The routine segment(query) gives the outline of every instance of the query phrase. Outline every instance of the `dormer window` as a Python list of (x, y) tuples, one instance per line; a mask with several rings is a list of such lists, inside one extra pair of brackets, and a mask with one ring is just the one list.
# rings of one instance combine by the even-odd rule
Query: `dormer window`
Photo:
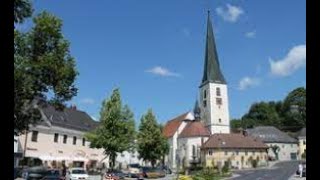
[(216, 90), (216, 96), (221, 96), (221, 92), (219, 87), (217, 87)]

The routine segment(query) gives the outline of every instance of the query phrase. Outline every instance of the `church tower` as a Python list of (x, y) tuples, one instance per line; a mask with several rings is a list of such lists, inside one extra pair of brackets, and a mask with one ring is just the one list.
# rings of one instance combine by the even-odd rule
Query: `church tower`
[(207, 128), (210, 130), (211, 134), (218, 133), (230, 133), (230, 126), (228, 98), (227, 84), (223, 75), (220, 69), (219, 61), (217, 52), (215, 42), (212, 25), (210, 18), (210, 12), (208, 12), (206, 41), (205, 54), (204, 71), (202, 81), (199, 87), (199, 104), (201, 112), (201, 119)]

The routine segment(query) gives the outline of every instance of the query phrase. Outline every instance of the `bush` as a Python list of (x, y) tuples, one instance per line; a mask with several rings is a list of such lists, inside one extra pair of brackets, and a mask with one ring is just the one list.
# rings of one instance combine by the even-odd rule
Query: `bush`
[(225, 162), (224, 167), (223, 165), (222, 172), (224, 173), (228, 173), (229, 171), (229, 162)]

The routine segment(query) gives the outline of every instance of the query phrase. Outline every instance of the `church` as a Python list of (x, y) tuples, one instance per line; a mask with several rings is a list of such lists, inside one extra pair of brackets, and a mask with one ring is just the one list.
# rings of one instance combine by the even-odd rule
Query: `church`
[(223, 133), (227, 134), (230, 133), (230, 125), (228, 101), (228, 90), (226, 81), (220, 68), (216, 45), (211, 21), (209, 12), (208, 11), (206, 41), (204, 63), (203, 77), (199, 87), (199, 92), (193, 112), (187, 112), (167, 122), (163, 132), (168, 139), (170, 146), (170, 150), (167, 159), (167, 163), (172, 169), (176, 169), (178, 162), (182, 163), (187, 166), (191, 163), (200, 163), (200, 147), (212, 134), (219, 133)]

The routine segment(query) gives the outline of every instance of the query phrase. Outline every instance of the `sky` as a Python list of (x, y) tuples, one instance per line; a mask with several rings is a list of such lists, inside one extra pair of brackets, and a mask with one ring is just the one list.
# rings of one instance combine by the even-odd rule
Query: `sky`
[[(33, 0), (34, 15), (44, 10), (52, 13), (63, 20), (63, 34), (70, 42), (71, 55), (75, 58), (79, 75), (76, 82), (79, 92), (69, 103), (75, 104), (77, 108), (88, 113), (92, 117), (98, 120), (102, 101), (110, 96), (114, 88), (120, 88), (123, 103), (128, 105), (134, 113), (137, 124), (141, 117), (151, 107), (159, 122), (163, 123), (181, 114), (193, 109), (203, 74), (207, 11), (210, 10), (221, 69), (228, 84), (230, 118), (239, 118), (246, 113), (252, 103), (262, 101), (276, 101), (284, 99), (289, 92), (298, 87), (306, 86), (306, 0), (263, 0), (258, 1), (254, 0), (163, 0), (159, 1), (141, 0), (137, 1), (127, 0), (95, 0), (85, 1), (73, 0), (63, 1), (41, 0)], [(20, 27), (26, 29), (32, 25), (25, 24)]]

